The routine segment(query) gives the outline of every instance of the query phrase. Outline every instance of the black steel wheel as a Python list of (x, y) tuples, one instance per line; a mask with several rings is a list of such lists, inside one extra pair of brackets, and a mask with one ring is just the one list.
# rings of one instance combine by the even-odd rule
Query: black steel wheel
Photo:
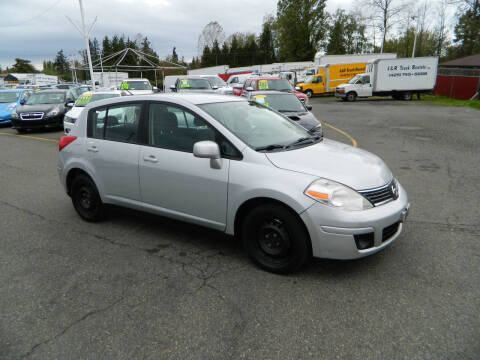
[(274, 203), (270, 203), (256, 207), (245, 217), (242, 227), (242, 238), (244, 246), (250, 258), (260, 267), (268, 271), (276, 273), (288, 273), (296, 270), (302, 266), (310, 256), (311, 250), (310, 240), (307, 232), (303, 224), (296, 214), (285, 207)]
[(104, 207), (96, 187), (92, 180), (88, 176), (81, 174), (76, 177), (73, 181), (71, 194), (74, 207), (81, 218), (90, 222), (96, 222), (101, 220), (104, 216)]
[(313, 97), (313, 91), (311, 90), (306, 90), (305, 93), (309, 99), (310, 98)]

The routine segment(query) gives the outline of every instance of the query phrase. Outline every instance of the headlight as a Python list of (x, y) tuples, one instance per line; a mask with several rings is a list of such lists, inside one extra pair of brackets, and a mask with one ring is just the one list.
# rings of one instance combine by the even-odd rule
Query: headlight
[(11, 115), (11, 118), (18, 119), (18, 114), (16, 110), (14, 110)]
[(321, 178), (315, 181), (305, 190), (304, 194), (315, 200), (326, 205), (343, 209), (343, 210), (358, 211), (372, 208), (373, 206), (369, 201), (353, 189), (334, 181)]
[(64, 118), (64, 122), (66, 122), (74, 124), (76, 120), (76, 119), (69, 116), (65, 116)]
[(317, 135), (323, 136), (323, 129), (321, 124), (319, 124), (313, 128), (308, 131), (311, 133)]
[(14, 109), (15, 109), (17, 104), (14, 103), (14, 104), (9, 105), (6, 109), (6, 111), (10, 111)]
[(55, 108), (53, 109), (45, 115), (48, 116), (54, 116), (58, 115), (59, 111), (60, 111), (59, 108)]

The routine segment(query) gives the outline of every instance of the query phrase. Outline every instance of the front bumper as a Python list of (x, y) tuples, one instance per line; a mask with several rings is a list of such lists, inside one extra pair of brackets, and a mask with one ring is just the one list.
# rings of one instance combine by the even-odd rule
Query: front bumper
[(10, 112), (9, 114), (3, 113), (5, 114), (0, 114), (0, 125), (4, 125), (12, 123), (11, 122), (11, 116)]
[(63, 120), (64, 114), (50, 117), (45, 117), (40, 120), (30, 120), (12, 119), (12, 128), (19, 129), (32, 129), (43, 128), (56, 127), (63, 126)]
[(346, 93), (340, 93), (336, 91), (335, 93), (335, 97), (339, 97), (344, 98), (346, 97)]
[[(399, 198), (386, 204), (362, 211), (344, 211), (318, 203), (312, 206), (300, 215), (306, 225), (310, 235), (312, 246), (313, 257), (339, 259), (354, 259), (364, 257), (375, 253), (392, 244), (401, 235), (410, 206), (406, 192), (399, 183)], [(372, 235), (373, 232), (373, 246), (360, 251), (355, 241), (355, 235), (367, 234)], [(387, 230), (398, 223), (396, 230), (392, 233)]]

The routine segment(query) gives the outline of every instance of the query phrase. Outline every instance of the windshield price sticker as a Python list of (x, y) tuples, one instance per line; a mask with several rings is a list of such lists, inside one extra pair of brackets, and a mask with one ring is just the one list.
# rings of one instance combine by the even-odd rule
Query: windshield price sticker
[(266, 80), (259, 80), (258, 83), (258, 89), (261, 90), (267, 90), (269, 88), (268, 83), (268, 81)]
[(92, 95), (90, 94), (86, 94), (88, 95), (83, 95), (79, 97), (76, 104), (79, 105), (86, 105), (90, 102)]
[(267, 101), (266, 100), (266, 95), (255, 95), (254, 98), (257, 103), (264, 105), (268, 107), (269, 105)]
[(181, 82), (180, 86), (182, 87), (180, 88), (189, 88), (190, 86), (188, 82), (188, 79), (182, 79)]

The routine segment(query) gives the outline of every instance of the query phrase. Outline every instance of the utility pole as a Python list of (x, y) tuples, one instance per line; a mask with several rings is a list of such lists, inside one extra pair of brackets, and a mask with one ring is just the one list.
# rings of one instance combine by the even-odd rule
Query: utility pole
[[(418, 21), (417, 19), (417, 24), (415, 34), (413, 47), (412, 54), (412, 58), (416, 57), (415, 56), (415, 52), (417, 39), (418, 31)], [(415, 16), (412, 16), (412, 20), (415, 20)]]
[(92, 87), (95, 92), (96, 88), (93, 73), (93, 69), (90, 50), (88, 33), (86, 29), (84, 11), (83, 4), (82, 0), (79, 0), (80, 12), (81, 12), (82, 26), (83, 34), (85, 41), (87, 53), (87, 57), (89, 65), (89, 68), (92, 86)]

